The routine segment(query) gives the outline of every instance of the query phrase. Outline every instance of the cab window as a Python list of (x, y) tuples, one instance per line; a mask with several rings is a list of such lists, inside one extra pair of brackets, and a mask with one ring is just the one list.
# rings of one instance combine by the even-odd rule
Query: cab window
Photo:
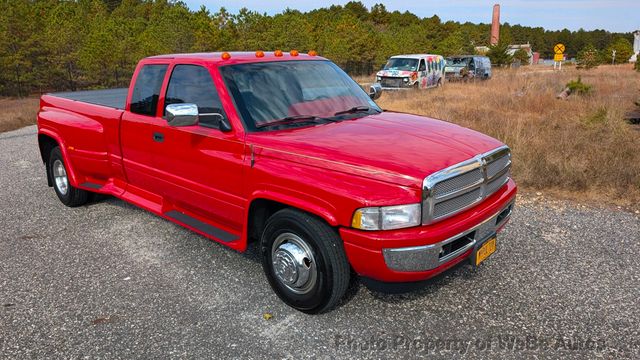
[(168, 65), (164, 64), (149, 64), (142, 67), (137, 76), (133, 91), (130, 107), (130, 111), (137, 114), (149, 116), (155, 116), (156, 114), (160, 91)]
[(219, 125), (219, 114), (226, 117), (222, 108), (222, 104), (212, 78), (208, 70), (202, 66), (194, 65), (176, 65), (173, 70), (169, 81), (165, 98), (165, 115), (166, 113), (166, 105), (180, 103), (189, 103), (198, 105), (199, 117), (199, 125), (207, 127), (213, 127), (217, 128)]
[(420, 63), (418, 71), (426, 71), (426, 68), (425, 61), (426, 60), (422, 59), (421, 58)]

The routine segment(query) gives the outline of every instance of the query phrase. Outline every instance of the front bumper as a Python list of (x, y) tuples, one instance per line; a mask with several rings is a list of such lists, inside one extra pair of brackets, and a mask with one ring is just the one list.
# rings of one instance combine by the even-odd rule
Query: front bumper
[(396, 248), (386, 248), (382, 249), (383, 256), (387, 267), (394, 271), (411, 272), (431, 270), (436, 268), (450, 261), (467, 252), (474, 247), (477, 243), (481, 243), (496, 233), (508, 220), (511, 214), (514, 204), (510, 203), (503, 209), (488, 219), (477, 225), (463, 232), (443, 241), (433, 244), (421, 246)]
[(426, 280), (448, 269), (469, 258), (473, 251), (474, 246), (502, 229), (509, 219), (513, 208), (517, 188), (513, 180), (509, 180), (502, 188), (479, 204), (450, 218), (426, 226), (390, 231), (378, 231), (370, 232), (347, 228), (340, 229), (348, 258), (354, 270), (361, 276), (384, 282), (408, 282)]

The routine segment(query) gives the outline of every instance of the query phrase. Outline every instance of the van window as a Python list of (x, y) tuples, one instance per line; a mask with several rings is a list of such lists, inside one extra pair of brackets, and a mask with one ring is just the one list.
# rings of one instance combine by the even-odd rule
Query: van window
[(189, 103), (196, 104), (200, 113), (199, 120), (199, 124), (206, 127), (219, 127), (219, 117), (213, 115), (215, 112), (224, 116), (221, 102), (209, 71), (205, 67), (194, 65), (176, 65), (172, 71), (165, 98), (165, 107), (170, 104), (183, 103)]
[(162, 84), (168, 65), (164, 64), (151, 64), (143, 66), (137, 76), (133, 91), (130, 107), (130, 111), (133, 113), (150, 116), (155, 116), (158, 103), (159, 95)]
[(426, 68), (425, 61), (426, 60), (422, 59), (421, 58), (420, 63), (418, 71), (426, 71)]

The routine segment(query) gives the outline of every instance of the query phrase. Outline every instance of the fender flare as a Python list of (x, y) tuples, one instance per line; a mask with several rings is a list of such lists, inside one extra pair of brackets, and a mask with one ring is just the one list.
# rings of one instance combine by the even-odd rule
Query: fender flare
[(281, 203), (308, 212), (321, 218), (331, 226), (335, 227), (340, 225), (335, 215), (328, 207), (319, 205), (317, 204), (325, 201), (320, 200), (319, 198), (317, 202), (313, 202), (272, 190), (258, 190), (253, 192), (248, 202), (249, 206), (246, 207), (245, 219), (246, 217), (248, 220), (250, 205), (253, 201), (259, 199), (263, 199)]
[(46, 128), (40, 128), (38, 131), (38, 135), (44, 135), (49, 137), (55, 140), (60, 148), (65, 163), (67, 174), (69, 181), (72, 186), (77, 187), (78, 183), (76, 173), (73, 168), (68, 151), (67, 147), (61, 136), (60, 136), (54, 131), (50, 129)]

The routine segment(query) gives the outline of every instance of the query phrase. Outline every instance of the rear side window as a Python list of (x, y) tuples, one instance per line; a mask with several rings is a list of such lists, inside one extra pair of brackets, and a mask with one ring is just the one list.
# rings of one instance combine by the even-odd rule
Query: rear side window
[(177, 65), (173, 70), (169, 82), (165, 99), (165, 107), (170, 104), (181, 103), (190, 103), (198, 105), (199, 115), (199, 124), (208, 127), (219, 127), (219, 117), (215, 116), (216, 113), (225, 117), (220, 99), (212, 78), (208, 70), (202, 66), (192, 65)]
[(154, 65), (144, 65), (138, 75), (134, 86), (132, 98), (130, 106), (130, 111), (133, 113), (150, 116), (155, 116), (161, 87), (168, 65)]

